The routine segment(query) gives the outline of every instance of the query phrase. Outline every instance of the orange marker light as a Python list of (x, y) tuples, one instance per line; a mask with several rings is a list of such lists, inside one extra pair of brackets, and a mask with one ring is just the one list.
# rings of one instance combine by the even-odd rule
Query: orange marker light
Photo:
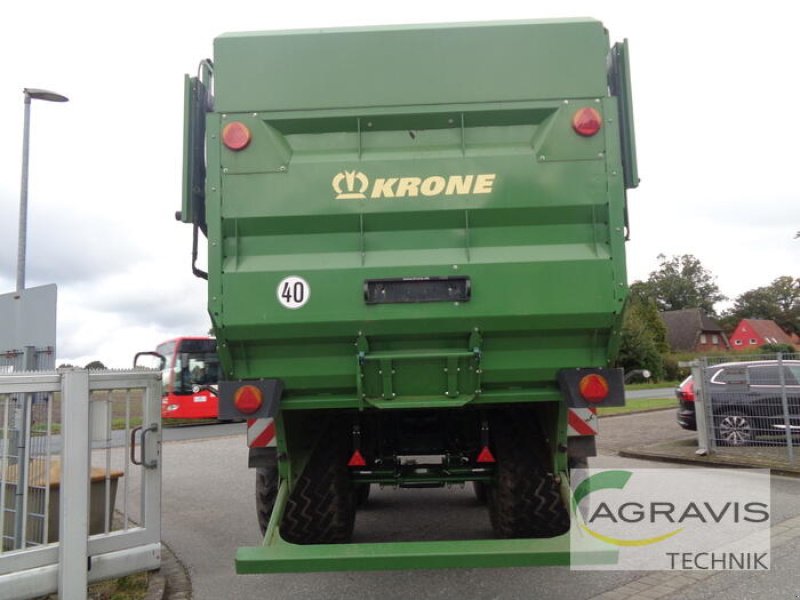
[(572, 122), (573, 129), (580, 135), (586, 137), (592, 137), (600, 131), (602, 124), (602, 119), (600, 113), (595, 109), (590, 107), (586, 107), (578, 110), (573, 117)]
[(607, 380), (599, 374), (590, 374), (583, 377), (579, 383), (579, 391), (581, 395), (586, 401), (595, 403), (604, 400), (609, 395), (609, 385)]
[(238, 121), (234, 121), (225, 125), (222, 131), (222, 140), (224, 145), (231, 150), (236, 151), (242, 150), (248, 146), (251, 140), (252, 135), (248, 127), (244, 124)]
[(236, 390), (234, 397), (234, 405), (239, 411), (245, 414), (251, 414), (257, 411), (263, 405), (263, 396), (261, 390), (255, 386), (251, 385), (245, 385)]

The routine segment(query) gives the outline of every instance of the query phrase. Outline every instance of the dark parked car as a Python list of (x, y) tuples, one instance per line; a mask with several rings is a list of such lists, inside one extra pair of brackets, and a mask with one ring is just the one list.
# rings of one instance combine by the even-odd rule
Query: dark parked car
[[(756, 437), (785, 435), (786, 422), (784, 415), (781, 385), (781, 377), (777, 360), (763, 361), (724, 363), (708, 367), (709, 389), (713, 417), (714, 435), (719, 444), (737, 446), (750, 444)], [(789, 412), (789, 426), (793, 432), (800, 433), (800, 360), (784, 360), (783, 365), (783, 380)], [(685, 429), (696, 430), (695, 401), (695, 383), (691, 375), (676, 388), (676, 395), (679, 401), (677, 416), (678, 423)]]

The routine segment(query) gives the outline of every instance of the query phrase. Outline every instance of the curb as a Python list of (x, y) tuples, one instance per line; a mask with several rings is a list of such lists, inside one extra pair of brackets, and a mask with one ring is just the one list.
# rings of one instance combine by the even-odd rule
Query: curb
[(192, 600), (192, 585), (186, 568), (167, 545), (162, 540), (161, 549), (161, 566), (159, 570), (151, 572), (148, 583), (148, 587), (144, 600)]
[(735, 458), (716, 455), (708, 455), (704, 456), (669, 453), (663, 449), (656, 449), (661, 445), (656, 445), (656, 447), (628, 448), (617, 451), (618, 455), (625, 458), (641, 459), (689, 465), (724, 468), (754, 468), (769, 469), (771, 473), (793, 477), (800, 477), (800, 462), (797, 466), (761, 461), (748, 461)]
[(166, 589), (166, 579), (159, 571), (151, 572), (148, 578), (148, 587), (143, 600), (161, 600), (165, 597)]

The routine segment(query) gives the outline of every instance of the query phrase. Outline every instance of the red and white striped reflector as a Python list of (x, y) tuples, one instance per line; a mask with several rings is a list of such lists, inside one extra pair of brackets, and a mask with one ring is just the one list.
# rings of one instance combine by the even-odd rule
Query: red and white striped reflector
[(276, 436), (274, 418), (259, 418), (257, 419), (249, 419), (247, 422), (247, 445), (252, 448), (261, 447), (276, 447)]
[(589, 435), (597, 435), (599, 431), (596, 408), (592, 407), (586, 408), (568, 408), (568, 435), (572, 436)]

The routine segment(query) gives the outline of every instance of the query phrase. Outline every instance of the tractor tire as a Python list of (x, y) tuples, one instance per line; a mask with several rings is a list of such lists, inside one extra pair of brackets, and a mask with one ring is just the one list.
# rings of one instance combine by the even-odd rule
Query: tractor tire
[(488, 489), (488, 504), (491, 523), (496, 535), (503, 538), (545, 538), (565, 534), (570, 529), (570, 517), (561, 497), (559, 484), (554, 473), (550, 472), (551, 460), (547, 441), (538, 433), (533, 414), (515, 413), (498, 415), (492, 426), (496, 464), (495, 482)]
[(268, 453), (266, 460), (266, 466), (256, 468), (256, 504), (258, 521), (262, 536), (265, 534), (273, 509), (279, 485), (279, 480), (276, 451)]
[(348, 542), (352, 535), (355, 519), (355, 495), (354, 488), (347, 466), (349, 447), (349, 437), (338, 428), (329, 428), (319, 441), (303, 472), (297, 480), (289, 496), (280, 527), (281, 537), (288, 542), (298, 544), (328, 544)]

